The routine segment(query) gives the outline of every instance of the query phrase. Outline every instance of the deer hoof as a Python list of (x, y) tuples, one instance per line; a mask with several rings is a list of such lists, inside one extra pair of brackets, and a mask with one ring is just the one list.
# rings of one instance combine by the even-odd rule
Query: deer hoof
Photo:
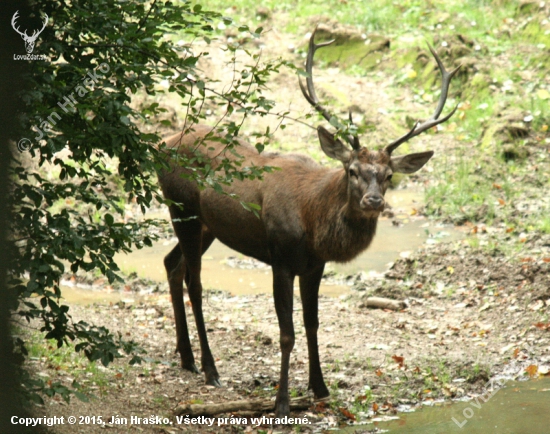
[(315, 386), (310, 385), (308, 388), (312, 390), (313, 390), (314, 395), (315, 399), (321, 399), (330, 396), (330, 394), (327, 388), (324, 383), (323, 384)]
[(199, 374), (200, 372), (196, 365), (193, 363), (189, 364), (184, 364), (183, 363), (182, 368), (189, 371), (193, 373)]
[(209, 385), (221, 388), (222, 387), (223, 387), (222, 383), (220, 382), (219, 378), (215, 378), (206, 381), (206, 384)]
[(290, 411), (288, 399), (286, 400), (276, 401), (275, 410), (275, 417), (278, 418), (282, 418), (290, 415)]

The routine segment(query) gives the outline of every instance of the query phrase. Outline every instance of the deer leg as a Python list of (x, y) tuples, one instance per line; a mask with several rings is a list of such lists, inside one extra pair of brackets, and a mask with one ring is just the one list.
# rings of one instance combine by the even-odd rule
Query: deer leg
[[(211, 245), (215, 238), (207, 229), (204, 229), (203, 232), (202, 236), (201, 251), (201, 256), (206, 252)], [(189, 288), (190, 281), (189, 278), (189, 272), (187, 271), (187, 267), (188, 266), (184, 265), (184, 272), (185, 272), (184, 276), (186, 287)], [(185, 262), (185, 257), (184, 260)]]
[(211, 233), (206, 230), (203, 230), (202, 225), (199, 221), (187, 221), (184, 225), (178, 225), (176, 230), (185, 260), (185, 271), (184, 276), (187, 286), (189, 297), (191, 302), (201, 348), (201, 367), (205, 375), (206, 384), (212, 385), (220, 387), (219, 375), (208, 343), (202, 308), (202, 287), (200, 274), (201, 272), (201, 258), (202, 254), (210, 245), (214, 239)]
[(324, 265), (310, 274), (304, 275), (299, 278), (301, 296), (303, 308), (303, 317), (307, 340), (309, 364), (309, 388), (312, 389), (316, 398), (322, 398), (330, 395), (324, 381), (320, 363), (317, 335), (319, 325), (318, 316), (318, 295), (320, 282), (323, 274)]
[(176, 351), (180, 352), (181, 364), (182, 368), (195, 373), (200, 373), (196, 366), (190, 342), (183, 297), (183, 283), (185, 271), (185, 264), (179, 242), (164, 259), (164, 263), (167, 274), (174, 313), (175, 318), (177, 341)]
[(275, 306), (279, 324), (280, 332), (281, 363), (279, 387), (276, 398), (275, 409), (276, 418), (290, 415), (289, 401), (288, 384), (289, 367), (290, 355), (294, 345), (295, 337), (293, 323), (293, 287), (294, 275), (286, 268), (279, 268), (273, 265), (273, 290)]

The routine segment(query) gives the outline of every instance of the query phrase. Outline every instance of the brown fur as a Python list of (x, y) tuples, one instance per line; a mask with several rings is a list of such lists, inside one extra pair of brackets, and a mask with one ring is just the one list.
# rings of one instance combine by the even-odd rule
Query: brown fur
[[(237, 251), (272, 265), (274, 298), (281, 331), (281, 374), (275, 412), (279, 415), (288, 414), (288, 372), (290, 353), (295, 342), (292, 314), (294, 277), (299, 276), (310, 363), (309, 384), (318, 398), (329, 395), (322, 376), (317, 345), (317, 296), (325, 264), (329, 261), (345, 262), (352, 259), (369, 246), (375, 234), (378, 216), (384, 205), (383, 196), (388, 185), (389, 176), (401, 166), (408, 171), (417, 170), (431, 157), (431, 153), (417, 154), (393, 160), (385, 152), (371, 152), (364, 148), (351, 151), (324, 129), (320, 129), (321, 146), (327, 155), (343, 161), (342, 169), (325, 169), (307, 156), (296, 154), (258, 153), (256, 149), (243, 141), (235, 148), (237, 153), (244, 157), (243, 166), (273, 166), (281, 169), (264, 175), (264, 180), (235, 180), (224, 190), (240, 200), (216, 193), (213, 189), (200, 190), (195, 182), (181, 176), (192, 171), (170, 160), (171, 168), (159, 174), (159, 180), (166, 199), (183, 204), (183, 209), (174, 205), (169, 208), (179, 243), (165, 259), (176, 322), (178, 347), (183, 368), (198, 372), (190, 344), (182, 297), (184, 279), (188, 288), (201, 345), (202, 367), (208, 384), (219, 385), (219, 377), (208, 343), (202, 312), (202, 286), (200, 280), (201, 256), (215, 238)], [(183, 156), (206, 156), (214, 169), (225, 158), (236, 159), (218, 142), (200, 143), (211, 128), (197, 125), (193, 132), (183, 135), (179, 133), (167, 139), (166, 144)], [(244, 209), (239, 201), (261, 205), (260, 218)]]

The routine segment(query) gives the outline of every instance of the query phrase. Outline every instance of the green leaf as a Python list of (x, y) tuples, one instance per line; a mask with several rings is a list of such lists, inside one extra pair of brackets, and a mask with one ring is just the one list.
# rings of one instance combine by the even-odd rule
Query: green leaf
[(79, 390), (74, 390), (73, 392), (74, 394), (80, 401), (85, 402), (89, 402), (89, 399), (87, 395), (83, 393), (78, 391)]
[[(54, 13), (55, 31), (40, 34), (40, 51), (52, 62), (42, 62), (22, 78), (26, 86), (20, 97), (27, 109), (18, 119), (18, 130), (29, 131), (46, 119), (52, 124), (46, 138), (31, 149), (32, 165), (26, 158), (14, 162), (8, 175), (16, 181), (9, 201), (13, 217), (12, 240), (25, 240), (11, 247), (9, 268), (15, 276), (29, 276), (28, 281), (13, 284), (19, 294), (17, 315), (28, 321), (37, 321), (48, 337), (63, 345), (75, 338), (74, 346), (89, 358), (107, 364), (119, 357), (121, 347), (133, 353), (132, 363), (140, 360), (139, 349), (100, 327), (71, 322), (67, 305), (58, 305), (62, 292), (58, 286), (67, 265), (70, 272), (102, 273), (111, 282), (122, 279), (114, 259), (116, 254), (152, 244), (163, 223), (138, 218), (134, 221), (125, 219), (127, 206), (146, 210), (160, 194), (156, 173), (168, 167), (165, 149), (159, 147), (160, 135), (157, 131), (184, 125), (207, 124), (217, 126), (211, 140), (228, 146), (227, 157), (219, 167), (207, 167), (208, 161), (199, 155), (177, 157), (187, 179), (202, 188), (210, 187), (225, 196), (225, 187), (234, 180), (256, 179), (262, 176), (263, 168), (247, 168), (239, 158), (235, 139), (245, 118), (258, 114), (263, 117), (275, 104), (263, 96), (261, 90), (269, 84), (269, 75), (286, 63), (278, 61), (258, 63), (258, 54), (251, 49), (245, 52), (253, 66), (234, 65), (237, 79), (229, 86), (213, 81), (210, 71), (196, 68), (208, 54), (203, 47), (193, 47), (194, 41), (211, 41), (217, 34), (214, 29), (220, 21), (233, 26), (233, 20), (198, 4), (187, 2), (115, 2), (108, 0), (89, 2), (71, 2), (70, 9), (60, 0), (38, 0), (35, 9)], [(66, 400), (73, 391), (60, 384), (35, 389), (44, 396), (60, 395)], [(177, 98), (184, 106), (175, 112), (165, 109), (165, 102)], [(257, 148), (260, 153), (270, 137), (256, 135)], [(57, 105), (71, 96), (77, 101), (65, 110)], [(247, 207), (258, 216), (259, 208), (253, 204)], [(249, 26), (239, 26), (240, 31), (250, 32)], [(174, 207), (182, 204), (164, 201)], [(219, 109), (222, 119), (215, 119)]]
[(107, 213), (104, 217), (105, 221), (108, 226), (112, 226), (114, 223), (114, 219), (112, 215)]

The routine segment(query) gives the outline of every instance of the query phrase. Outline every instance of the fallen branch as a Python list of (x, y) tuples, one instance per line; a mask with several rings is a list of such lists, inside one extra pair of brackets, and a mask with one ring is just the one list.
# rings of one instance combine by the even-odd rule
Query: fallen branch
[(401, 310), (406, 308), (406, 303), (401, 300), (394, 300), (385, 298), (377, 297), (369, 297), (366, 301), (366, 308), (377, 308), (395, 310)]
[[(218, 414), (240, 412), (244, 411), (251, 412), (267, 412), (275, 410), (275, 400), (245, 400), (243, 401), (232, 401), (216, 404), (193, 404), (179, 405), (175, 410), (175, 415), (200, 416), (212, 416)], [(305, 410), (313, 405), (313, 400), (308, 397), (290, 398), (290, 410)]]

